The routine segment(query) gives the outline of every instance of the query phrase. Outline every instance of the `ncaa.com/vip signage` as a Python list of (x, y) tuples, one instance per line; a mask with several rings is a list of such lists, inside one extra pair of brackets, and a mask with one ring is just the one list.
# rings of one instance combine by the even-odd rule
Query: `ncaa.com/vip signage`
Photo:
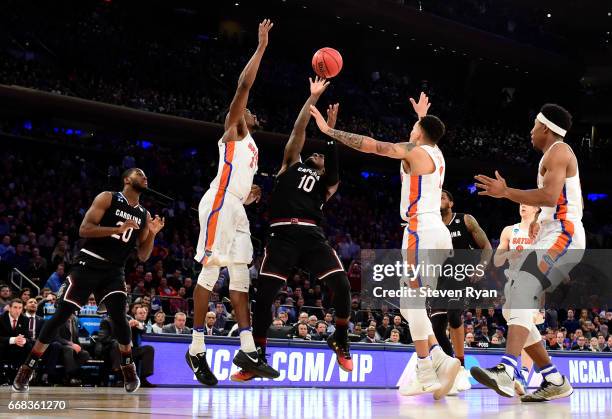
[[(350, 374), (338, 369), (335, 356), (324, 343), (276, 341), (268, 349), (268, 363), (280, 372), (280, 377), (274, 380), (256, 379), (248, 382), (247, 386), (273, 387), (394, 388), (410, 382), (415, 377), (416, 355), (412, 347), (397, 345), (353, 344), (352, 349), (354, 369)], [(562, 374), (566, 376), (575, 388), (589, 387), (612, 388), (612, 353), (568, 352), (552, 352), (553, 361)], [(155, 384), (173, 386), (200, 386), (183, 359), (190, 340), (183, 337), (145, 337), (143, 344), (151, 344), (155, 349), (155, 374), (148, 379)], [(221, 386), (245, 386), (245, 384), (233, 382), (229, 378), (237, 369), (232, 360), (239, 348), (237, 338), (207, 338), (207, 355), (208, 361)], [(467, 349), (465, 363), (468, 370), (473, 366), (492, 366), (499, 361), (502, 351), (489, 349), (483, 350), (473, 350)], [(538, 387), (543, 379), (539, 373), (532, 371), (528, 381), (530, 387)], [(470, 380), (475, 388), (482, 387), (478, 382)]]

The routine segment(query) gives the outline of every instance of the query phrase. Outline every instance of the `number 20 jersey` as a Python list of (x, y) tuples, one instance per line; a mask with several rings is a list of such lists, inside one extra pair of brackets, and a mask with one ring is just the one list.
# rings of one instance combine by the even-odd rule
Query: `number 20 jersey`
[(323, 217), (322, 208), (325, 202), (327, 190), (324, 180), (324, 175), (320, 175), (316, 170), (301, 162), (298, 162), (291, 166), (284, 172), (276, 177), (276, 181), (271, 200), (269, 214), (271, 220), (287, 219), (289, 221), (292, 219), (311, 220), (318, 225)]
[(101, 238), (88, 238), (81, 249), (82, 252), (96, 258), (105, 260), (114, 265), (123, 267), (132, 250), (136, 247), (139, 234), (144, 228), (147, 228), (147, 212), (145, 208), (140, 205), (134, 207), (129, 204), (125, 196), (120, 192), (112, 192), (112, 199), (110, 207), (106, 211), (99, 225), (103, 227), (117, 227), (123, 224), (126, 220), (131, 219), (135, 221), (139, 226), (140, 230), (127, 229), (124, 233)]

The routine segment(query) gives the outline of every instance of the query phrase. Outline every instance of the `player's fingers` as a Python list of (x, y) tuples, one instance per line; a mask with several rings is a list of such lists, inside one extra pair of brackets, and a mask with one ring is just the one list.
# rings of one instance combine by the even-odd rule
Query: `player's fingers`
[(486, 191), (480, 191), (479, 193), (478, 191), (478, 195), (487, 196), (489, 196), (489, 193)]
[(416, 104), (415, 100), (413, 98), (409, 98), (409, 100), (414, 107)]

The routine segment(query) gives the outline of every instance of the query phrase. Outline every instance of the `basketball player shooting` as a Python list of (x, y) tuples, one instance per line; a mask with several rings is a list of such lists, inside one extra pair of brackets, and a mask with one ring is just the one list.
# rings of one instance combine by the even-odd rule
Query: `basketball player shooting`
[[(445, 126), (439, 118), (427, 114), (430, 104), (426, 95), (422, 92), (418, 103), (411, 99), (413, 107), (419, 118), (412, 128), (409, 142), (393, 143), (378, 141), (369, 137), (337, 130), (329, 126), (315, 106), (311, 106), (310, 110), (320, 130), (337, 141), (364, 153), (369, 153), (400, 160), (400, 172), (402, 180), (400, 216), (407, 222), (402, 247), (409, 263), (428, 265), (442, 264), (449, 255), (452, 245), (450, 233), (442, 221), (440, 213), (441, 194), (445, 168), (444, 157), (437, 144), (445, 132)], [(408, 322), (418, 357), (416, 378), (409, 386), (399, 388), (402, 395), (413, 395), (432, 392), (435, 399), (440, 399), (450, 391), (461, 366), (460, 361), (445, 354), (437, 343), (425, 305), (425, 299), (414, 298), (409, 308), (401, 308), (401, 312)], [(438, 278), (433, 276), (420, 276), (409, 281), (412, 288), (418, 281), (418, 286), (435, 288)]]
[[(303, 162), (300, 156), (306, 137), (306, 128), (310, 119), (310, 106), (315, 105), (330, 83), (317, 77), (314, 81), (310, 78), (310, 95), (299, 114), (284, 151), (282, 164), (277, 176), (270, 204), (270, 234), (260, 271), (253, 322), (255, 340), (260, 352), (260, 356), (265, 358), (268, 330), (272, 322), (271, 306), (275, 297), (296, 266), (308, 271), (321, 280), (333, 293), (332, 305), (336, 311), (336, 329), (327, 342), (336, 355), (339, 367), (348, 372), (352, 371), (353, 365), (349, 350), (347, 330), (350, 314), (350, 284), (341, 262), (333, 249), (329, 244), (320, 225), (323, 215), (323, 206), (337, 190), (339, 183), (337, 144), (331, 140), (327, 142), (325, 155), (314, 153)], [(335, 127), (339, 105), (329, 105), (327, 125)], [(254, 378), (254, 374), (247, 371), (239, 371), (230, 378), (235, 381), (246, 381)]]
[(250, 282), (248, 265), (252, 260), (253, 252), (249, 223), (244, 206), (259, 200), (261, 193), (260, 188), (252, 183), (258, 168), (258, 149), (251, 133), (259, 127), (257, 117), (246, 108), (250, 90), (253, 85), (264, 53), (268, 44), (268, 34), (274, 24), (267, 19), (259, 24), (258, 47), (239, 77), (238, 86), (226, 117), (223, 137), (218, 141), (219, 153), (218, 172), (198, 205), (200, 231), (195, 259), (202, 265), (194, 295), (194, 324), (191, 344), (185, 356), (186, 361), (200, 383), (211, 386), (219, 382), (210, 369), (206, 359), (204, 336), (205, 318), (211, 293), (219, 277), (220, 267), (227, 266), (230, 278), (229, 290), (232, 306), (235, 312), (239, 329), (240, 349), (232, 362), (245, 371), (252, 371), (261, 377), (275, 378), (280, 375), (258, 356), (251, 330), (248, 293)]
[(523, 190), (508, 187), (504, 178), (496, 170), (494, 178), (483, 175), (475, 176), (480, 195), (508, 199), (514, 202), (543, 208), (538, 217), (539, 231), (533, 245), (533, 249), (526, 257), (516, 276), (512, 281), (506, 299), (504, 314), (509, 326), (506, 352), (498, 365), (492, 368), (472, 367), (471, 372), (475, 379), (505, 397), (513, 397), (515, 393), (515, 381), (520, 374), (518, 359), (523, 348), (531, 358), (543, 375), (541, 387), (533, 393), (521, 397), (522, 402), (541, 402), (567, 397), (572, 394), (573, 389), (566, 377), (562, 376), (552, 362), (542, 343), (540, 334), (534, 323), (533, 309), (537, 309), (543, 292), (551, 292), (567, 277), (569, 272), (582, 258), (585, 247), (585, 233), (582, 223), (582, 198), (577, 159), (570, 146), (563, 141), (573, 121), (570, 113), (559, 105), (545, 104), (537, 115), (531, 134), (532, 145), (543, 153), (538, 169), (537, 189)]
[(28, 392), (31, 378), (48, 346), (54, 339), (58, 330), (72, 314), (88, 302), (89, 295), (93, 293), (98, 301), (105, 304), (109, 315), (113, 323), (113, 329), (121, 354), (121, 368), (124, 379), (124, 387), (127, 392), (134, 392), (141, 386), (132, 356), (131, 330), (126, 315), (127, 294), (124, 276), (124, 268), (127, 259), (136, 246), (139, 261), (145, 262), (150, 256), (156, 235), (164, 226), (164, 219), (157, 216), (152, 220), (148, 211), (139, 204), (140, 194), (146, 190), (148, 185), (147, 178), (141, 169), (132, 168), (125, 171), (122, 177), (124, 186), (121, 192), (102, 192), (95, 199), (85, 215), (78, 234), (86, 240), (76, 259), (75, 263), (60, 290), (57, 311), (43, 326), (31, 352), (19, 370), (14, 380), (13, 389), (18, 392)]

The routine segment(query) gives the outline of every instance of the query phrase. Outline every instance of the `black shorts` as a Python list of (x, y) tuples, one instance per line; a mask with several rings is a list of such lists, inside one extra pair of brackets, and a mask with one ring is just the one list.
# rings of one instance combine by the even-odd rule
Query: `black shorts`
[(122, 293), (127, 296), (125, 280), (124, 268), (109, 263), (87, 255), (80, 253), (77, 258), (58, 294), (58, 302), (65, 301), (72, 303), (80, 308), (87, 304), (90, 294), (94, 294), (98, 307), (107, 296), (113, 293)]
[[(437, 297), (428, 299), (428, 305), (430, 308), (432, 313), (450, 310), (463, 310), (466, 305), (466, 300), (465, 296), (461, 298), (447, 297)], [(468, 283), (469, 279), (466, 278), (460, 281), (455, 278), (442, 275), (438, 279), (436, 290), (445, 291), (443, 290), (450, 291), (450, 290), (457, 291), (464, 291)], [(452, 261), (448, 261), (445, 263), (452, 263)]]
[(335, 251), (329, 244), (321, 228), (316, 226), (287, 225), (271, 227), (269, 239), (266, 248), (260, 271), (261, 274), (287, 280), (293, 268), (297, 267), (306, 270), (321, 280), (333, 273), (345, 270)]

